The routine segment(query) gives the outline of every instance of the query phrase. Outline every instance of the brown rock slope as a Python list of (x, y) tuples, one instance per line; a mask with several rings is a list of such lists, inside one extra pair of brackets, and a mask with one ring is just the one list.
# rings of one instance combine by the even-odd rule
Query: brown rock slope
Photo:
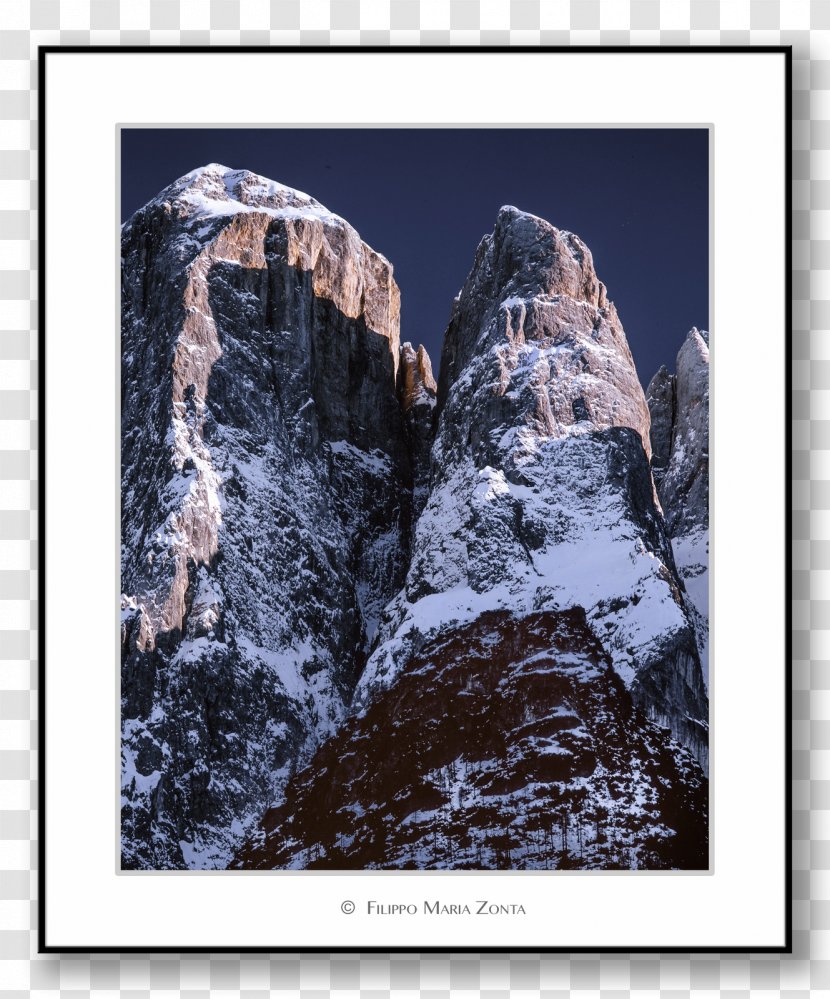
[(410, 661), (391, 687), (377, 694), (364, 714), (351, 718), (288, 785), (282, 804), (266, 813), (260, 832), (236, 855), (234, 869), (310, 868), (525, 869), (698, 869), (707, 867), (707, 783), (694, 759), (634, 708), (629, 695), (578, 609), (562, 612), (542, 612), (518, 619), (503, 611), (489, 612), (428, 642)]

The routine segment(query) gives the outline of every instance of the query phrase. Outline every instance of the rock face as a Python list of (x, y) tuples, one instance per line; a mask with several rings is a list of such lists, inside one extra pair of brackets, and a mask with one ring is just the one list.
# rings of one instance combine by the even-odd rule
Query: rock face
[(406, 585), (385, 611), (378, 641), (358, 686), (357, 704), (368, 703), (379, 686), (388, 686), (427, 640), (453, 623), (472, 622), (481, 612), (504, 608), (516, 614), (581, 607), (637, 704), (706, 760), (708, 708), (693, 627), (655, 496), (650, 470), (650, 417), (622, 326), (595, 272), (590, 251), (579, 238), (511, 207), (500, 211), (493, 234), (481, 240), (471, 273), (454, 305), (443, 348), (429, 498), (417, 522)]
[[(352, 227), (307, 196), (252, 174), (211, 165), (177, 180), (123, 227), (122, 348), (122, 866), (130, 868), (460, 867), (698, 869), (707, 865), (707, 701), (696, 643), (694, 610), (684, 594), (652, 479), (650, 417), (621, 324), (581, 239), (513, 208), (502, 209), (453, 308), (437, 387), (425, 349), (399, 343), (399, 298), (390, 263), (363, 243)], [(696, 498), (700, 487), (673, 470), (673, 430), (662, 485)]]
[(652, 465), (678, 570), (685, 586), (687, 605), (694, 620), (702, 665), (708, 685), (709, 465), (709, 333), (692, 328), (677, 355), (677, 373), (671, 376), (663, 367), (656, 373), (648, 387), (647, 396), (652, 418)]
[(134, 216), (123, 229), (122, 402), (122, 690), (123, 866), (128, 867), (225, 867), (235, 845), (276, 794), (282, 780), (339, 722), (363, 664), (383, 607), (403, 582), (411, 524), (411, 470), (395, 383), (399, 357), (399, 296), (389, 263), (360, 240), (353, 228), (308, 197), (255, 175), (211, 165), (174, 183)]
[(288, 787), (284, 804), (266, 814), (260, 831), (235, 858), (232, 868), (393, 869), (706, 869), (706, 783), (698, 764), (637, 711), (580, 610), (538, 612), (517, 619), (505, 611), (486, 611), (471, 622), (438, 634), (413, 655), (393, 684), (378, 694), (364, 714), (351, 718)]

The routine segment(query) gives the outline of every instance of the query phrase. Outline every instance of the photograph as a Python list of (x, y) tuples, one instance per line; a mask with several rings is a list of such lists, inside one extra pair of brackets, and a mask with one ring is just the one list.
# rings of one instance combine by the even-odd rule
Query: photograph
[(710, 128), (700, 127), (190, 127), (120, 127), (120, 664), (120, 868), (121, 872), (459, 871), (641, 872), (710, 870), (710, 673), (723, 665), (709, 660), (709, 382), (711, 289)]

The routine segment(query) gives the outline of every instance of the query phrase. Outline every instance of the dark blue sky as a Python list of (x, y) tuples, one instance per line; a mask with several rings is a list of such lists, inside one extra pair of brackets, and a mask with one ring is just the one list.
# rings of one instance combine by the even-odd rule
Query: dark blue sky
[(364, 240), (392, 261), (402, 297), (401, 339), (426, 344), (437, 372), (441, 344), (452, 301), (470, 269), (479, 239), (492, 229), (499, 206), (509, 203), (579, 235), (591, 249), (598, 274), (618, 310), (644, 384), (662, 362), (673, 370), (676, 353), (690, 326), (708, 328), (708, 130), (691, 129), (124, 129), (122, 134), (122, 215), (124, 219), (179, 176), (212, 161), (247, 169), (304, 191), (353, 224)]

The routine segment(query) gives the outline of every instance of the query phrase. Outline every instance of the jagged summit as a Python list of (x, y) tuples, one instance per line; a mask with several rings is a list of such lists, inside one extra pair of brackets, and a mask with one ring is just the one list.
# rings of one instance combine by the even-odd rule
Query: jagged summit
[[(597, 275), (590, 250), (579, 237), (535, 216), (506, 205), (500, 210), (493, 231), (480, 241), (472, 268), (456, 300), (443, 344), (439, 379), (438, 406), (441, 410), (448, 400), (453, 385), (474, 359), (487, 357), (501, 396), (514, 399), (515, 383), (521, 376), (533, 393), (533, 431), (556, 437), (612, 426), (631, 427), (638, 432), (650, 456), (649, 415), (630, 349), (615, 308)], [(528, 437), (524, 428), (515, 427), (518, 445)]]
[[(504, 205), (498, 212), (493, 233), (482, 240), (478, 251), (487, 250), (508, 254), (504, 262), (522, 265), (515, 267), (510, 284), (514, 290), (531, 287), (536, 294), (565, 295), (602, 308), (606, 303), (605, 286), (597, 277), (591, 252), (582, 239), (570, 231), (558, 228), (543, 218), (510, 205)], [(505, 270), (502, 265), (499, 277), (505, 277)]]

